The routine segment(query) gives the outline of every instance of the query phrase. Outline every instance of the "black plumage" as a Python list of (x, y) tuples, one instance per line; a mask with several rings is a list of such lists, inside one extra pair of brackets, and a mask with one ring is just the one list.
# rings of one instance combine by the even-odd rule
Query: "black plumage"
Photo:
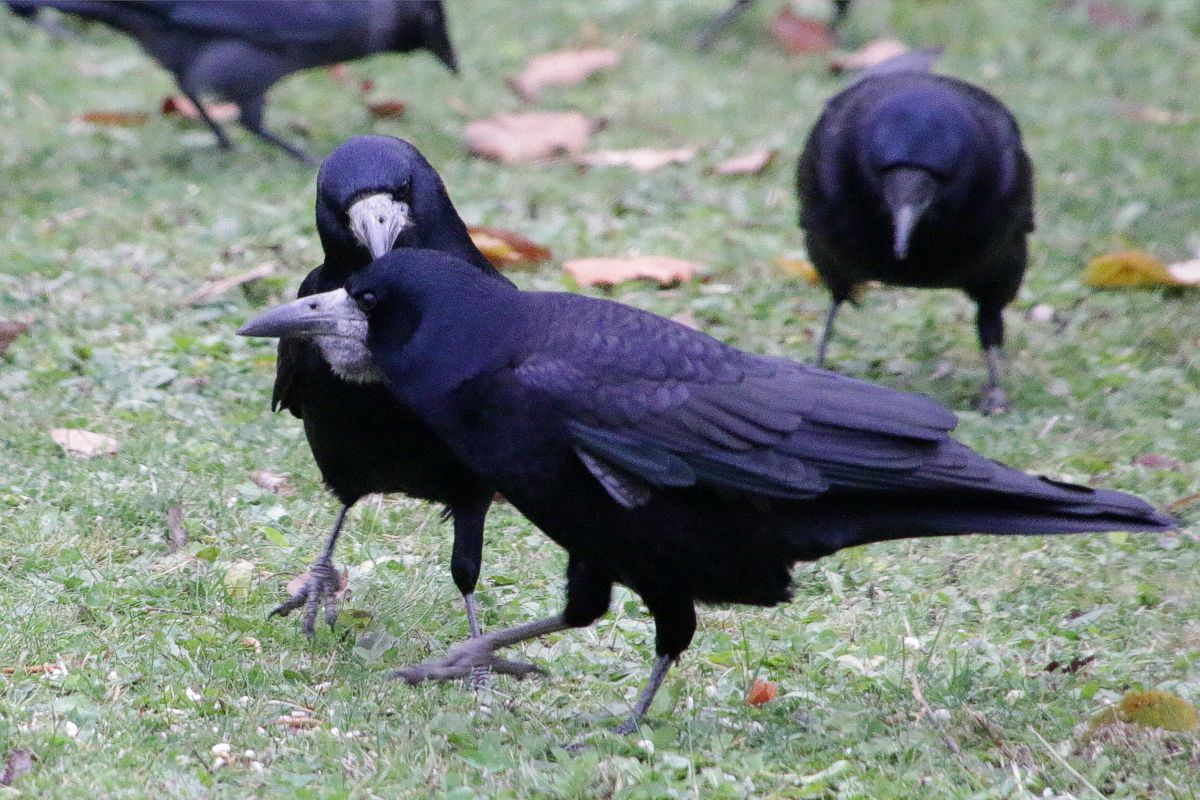
[[(313, 341), (291, 339), (280, 342), (272, 409), (286, 409), (303, 420), (306, 436), (325, 483), (344, 505), (323, 551), (310, 570), (310, 579), (303, 591), (272, 612), (282, 614), (306, 605), (303, 628), (311, 636), (319, 606), (325, 604), (328, 623), (335, 622), (338, 579), (331, 557), (347, 510), (368, 493), (398, 492), (444, 504), (455, 528), (450, 571), (466, 603), (472, 633), (479, 634), (471, 597), (480, 573), (484, 518), (495, 492), (459, 460), (408, 407), (399, 402), (372, 374), (355, 374), (347, 381), (345, 368), (332, 369), (322, 348), (332, 348), (335, 360), (366, 359), (365, 349), (340, 346), (338, 338)], [(325, 160), (318, 174), (315, 218), (326, 259), (301, 282), (299, 298), (339, 288), (377, 254), (404, 247), (432, 248), (465, 260), (490, 281), (509, 284), (477, 250), (435, 170), (412, 144), (390, 136), (359, 136), (346, 141)]]
[(977, 331), (990, 373), (980, 400), (983, 411), (1001, 411), (1009, 403), (1001, 385), (1002, 310), (1014, 299), (1024, 276), (1027, 261), (1026, 238), (1034, 226), (1032, 165), (1023, 148), (1018, 124), (1002, 103), (982, 89), (952, 78), (919, 72), (883, 72), (867, 75), (830, 100), (808, 138), (796, 172), (801, 223), (811, 261), (833, 296), (818, 350), (817, 366), (823, 365), (836, 313), (856, 285), (871, 280), (904, 287), (963, 289), (977, 304)]
[(692, 641), (696, 602), (772, 605), (790, 598), (792, 565), (852, 546), (899, 538), (983, 533), (1041, 534), (1169, 528), (1173, 521), (1132, 495), (1065, 484), (1024, 474), (982, 457), (950, 437), (956, 416), (929, 398), (895, 391), (787, 360), (747, 354), (679, 324), (621, 304), (571, 294), (522, 292), (438, 253), (404, 249), (383, 257), (348, 280), (347, 288), (269, 310), (241, 331), (247, 335), (286, 336), (336, 335), (366, 343), (389, 388), (469, 465), (569, 553), (566, 606), (559, 616), (482, 637), (455, 648), (445, 659), (404, 670), (408, 681), (459, 676), (490, 660), (494, 649), (549, 632), (590, 624), (605, 612), (613, 583), (626, 584), (640, 595), (655, 619), (657, 661), (626, 730), (645, 712), (666, 670)]
[(248, 131), (306, 162), (316, 163), (306, 152), (263, 127), (262, 118), (266, 91), (283, 77), (303, 69), (366, 57), (378, 53), (427, 49), (453, 71), (458, 70), (440, 0), (311, 0), (300, 2), (193, 0), (160, 0), (156, 2), (87, 0), (8, 0), (14, 11), (27, 15), (40, 8), (52, 8), (106, 25), (134, 37), (145, 51), (174, 76), (181, 90), (195, 105), (223, 148), (232, 146), (222, 127), (208, 115), (198, 98), (211, 94), (238, 104), (241, 123)]

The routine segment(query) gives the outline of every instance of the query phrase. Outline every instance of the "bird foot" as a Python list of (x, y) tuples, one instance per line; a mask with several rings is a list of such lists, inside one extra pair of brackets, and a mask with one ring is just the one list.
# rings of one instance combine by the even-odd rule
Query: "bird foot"
[(639, 722), (637, 718), (631, 715), (613, 729), (615, 734), (623, 736), (631, 734), (637, 731), (639, 727)]
[(476, 683), (481, 673), (495, 673), (511, 675), (519, 680), (533, 673), (545, 674), (544, 670), (534, 664), (506, 659), (495, 654), (495, 647), (486, 636), (471, 639), (454, 647), (442, 659), (433, 659), (392, 672), (392, 678), (400, 678), (410, 685), (415, 685), (427, 680), (443, 681), (470, 677)]
[(328, 625), (333, 629), (337, 620), (340, 595), (343, 589), (341, 577), (332, 562), (326, 559), (315, 562), (308, 571), (308, 577), (298, 592), (271, 611), (268, 618), (276, 616), (286, 616), (291, 612), (303, 606), (305, 610), (302, 619), (301, 627), (307, 637), (314, 637), (316, 619), (319, 611), (323, 606), (325, 619)]
[(977, 401), (977, 409), (984, 415), (1007, 412), (1009, 408), (1009, 401), (1006, 393), (1003, 388), (997, 385), (985, 385)]

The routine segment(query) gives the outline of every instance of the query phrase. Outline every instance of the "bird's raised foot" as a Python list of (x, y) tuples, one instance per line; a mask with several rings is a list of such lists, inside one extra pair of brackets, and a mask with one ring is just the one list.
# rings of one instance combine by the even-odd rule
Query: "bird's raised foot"
[(977, 400), (977, 408), (983, 415), (988, 415), (1007, 412), (1009, 408), (1009, 401), (1006, 393), (1003, 388), (997, 385), (984, 385)]
[(487, 637), (477, 637), (452, 648), (442, 659), (433, 659), (394, 671), (391, 677), (402, 679), (411, 686), (429, 680), (441, 681), (468, 678), (475, 680), (479, 670), (500, 674), (510, 675), (520, 680), (533, 673), (544, 674), (544, 670), (531, 663), (515, 661), (498, 656)]
[(327, 559), (313, 563), (308, 572), (308, 577), (298, 592), (272, 610), (268, 618), (276, 616), (286, 616), (291, 612), (303, 606), (305, 610), (301, 622), (302, 631), (310, 638), (314, 636), (316, 619), (319, 611), (323, 606), (326, 623), (333, 629), (338, 618), (339, 595), (342, 589), (341, 577), (332, 562)]

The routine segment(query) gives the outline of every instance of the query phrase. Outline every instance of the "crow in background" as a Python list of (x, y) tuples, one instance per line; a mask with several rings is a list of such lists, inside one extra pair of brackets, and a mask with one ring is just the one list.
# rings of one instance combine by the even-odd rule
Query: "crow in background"
[(9, 0), (8, 5), (24, 17), (39, 8), (50, 8), (98, 22), (134, 37), (145, 51), (174, 76), (182, 92), (190, 99), (223, 148), (232, 147), (229, 138), (200, 102), (200, 95), (213, 94), (239, 105), (241, 124), (250, 132), (306, 163), (317, 164), (309, 154), (263, 127), (262, 120), (266, 91), (283, 77), (303, 69), (361, 58), (380, 52), (406, 52), (426, 48), (455, 73), (457, 66), (441, 3), (436, 0), (382, 0), (286, 2), (191, 0), (152, 2), (85, 0)]
[[(291, 339), (280, 342), (272, 409), (286, 409), (303, 421), (306, 437), (326, 485), (344, 505), (303, 590), (271, 612), (283, 616), (304, 605), (303, 630), (311, 637), (319, 607), (324, 606), (329, 625), (336, 623), (338, 579), (332, 556), (348, 509), (365, 494), (398, 492), (444, 504), (455, 528), (450, 572), (464, 599), (472, 636), (480, 635), (472, 596), (481, 567), (484, 518), (495, 492), (451, 452), (412, 411), (389, 392), (370, 368), (366, 349), (343, 338), (327, 337), (311, 341)], [(429, 247), (464, 259), (487, 280), (509, 284), (474, 246), (436, 171), (410, 143), (388, 136), (361, 136), (348, 139), (324, 161), (317, 178), (316, 221), (326, 260), (303, 280), (298, 295), (302, 297), (343, 287), (353, 274), (394, 247)]]
[[(749, 8), (755, 0), (735, 0), (728, 8), (708, 21), (693, 37), (692, 41), (694, 46), (701, 51), (709, 50), (727, 29), (737, 21)], [(838, 33), (849, 11), (851, 0), (833, 0), (833, 14), (829, 26), (834, 33)]]
[(462, 676), (493, 659), (495, 650), (536, 636), (590, 624), (606, 612), (614, 582), (638, 592), (655, 619), (657, 656), (650, 679), (621, 731), (631, 731), (649, 706), (670, 665), (688, 647), (696, 627), (696, 602), (774, 605), (791, 597), (791, 566), (852, 546), (900, 538), (966, 534), (1058, 534), (1088, 531), (1168, 529), (1174, 522), (1134, 496), (1033, 477), (984, 458), (950, 437), (956, 416), (936, 402), (781, 359), (748, 354), (675, 322), (614, 302), (565, 293), (525, 292), (481, 274), (478, 268), (433, 251), (397, 250), (351, 277), (344, 290), (315, 295), (267, 311), (240, 331), (250, 336), (334, 336), (370, 351), (368, 366), (347, 365), (383, 376), (388, 388), (460, 457), (569, 553), (566, 606), (559, 615), (474, 639), (451, 650), (446, 658), (400, 671), (409, 682)]
[(836, 313), (855, 285), (872, 280), (907, 287), (963, 289), (976, 303), (978, 336), (989, 370), (979, 403), (984, 413), (1004, 410), (1009, 403), (1001, 384), (1003, 329), (1002, 309), (1014, 299), (1022, 281), (1027, 262), (1026, 237), (1034, 227), (1033, 170), (1012, 115), (996, 98), (976, 86), (951, 78), (918, 72), (895, 72), (882, 65), (831, 99), (809, 136), (797, 168), (800, 221), (811, 261), (833, 296), (815, 362), (823, 367)]

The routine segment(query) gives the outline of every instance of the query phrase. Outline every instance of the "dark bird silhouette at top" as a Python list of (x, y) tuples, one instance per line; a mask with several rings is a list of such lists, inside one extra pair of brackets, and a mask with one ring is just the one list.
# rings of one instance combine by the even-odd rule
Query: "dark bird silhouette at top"
[[(310, 569), (310, 578), (301, 592), (271, 612), (282, 616), (304, 605), (303, 630), (311, 636), (318, 610), (323, 604), (330, 626), (336, 621), (338, 578), (332, 557), (348, 509), (365, 494), (398, 492), (444, 504), (455, 528), (450, 572), (464, 598), (472, 635), (480, 633), (472, 597), (481, 567), (484, 519), (495, 492), (446, 447), (412, 411), (390, 393), (371, 369), (365, 348), (340, 337), (320, 337), (314, 340), (289, 339), (280, 342), (272, 409), (286, 409), (303, 421), (306, 437), (325, 482), (343, 506), (321, 554)], [(351, 276), (391, 248), (432, 248), (465, 260), (487, 280), (509, 285), (474, 245), (438, 174), (413, 145), (394, 137), (362, 136), (347, 140), (326, 159), (317, 176), (316, 221), (326, 259), (301, 282), (299, 298), (343, 287)]]
[[(693, 37), (692, 42), (697, 49), (703, 51), (709, 50), (727, 29), (731, 26), (748, 10), (755, 0), (733, 0), (732, 4), (719, 14), (708, 20)], [(833, 13), (829, 27), (837, 35), (849, 11), (851, 0), (833, 0)]]
[(229, 138), (200, 102), (201, 95), (213, 94), (239, 105), (241, 123), (248, 131), (307, 163), (317, 163), (309, 154), (263, 127), (262, 120), (266, 91), (283, 77), (303, 69), (366, 57), (378, 53), (427, 49), (453, 71), (457, 71), (456, 57), (448, 35), (443, 7), (439, 0), (335, 0), (298, 2), (186, 0), (152, 2), (88, 0), (8, 0), (14, 11), (27, 14), (38, 8), (52, 8), (106, 25), (134, 37), (145, 51), (174, 76), (182, 92), (191, 100), (224, 149), (231, 147)]
[(346, 289), (315, 295), (267, 311), (241, 329), (250, 336), (337, 336), (366, 347), (389, 389), (428, 424), (432, 432), (569, 553), (566, 606), (559, 615), (474, 639), (451, 650), (446, 658), (401, 671), (409, 682), (457, 677), (491, 661), (495, 650), (543, 634), (592, 623), (606, 611), (614, 582), (638, 592), (655, 619), (657, 656), (650, 680), (622, 730), (630, 731), (648, 707), (670, 665), (688, 647), (696, 627), (696, 602), (773, 605), (790, 598), (792, 564), (825, 556), (842, 548), (898, 538), (966, 534), (1061, 534), (1087, 531), (1167, 529), (1174, 522), (1134, 496), (1034, 477), (986, 459), (950, 437), (956, 416), (934, 401), (785, 360), (745, 353), (680, 324), (615, 302), (562, 293), (522, 292), (440, 252), (398, 249), (350, 278)]
[(1001, 385), (1002, 311), (1016, 296), (1027, 264), (1026, 237), (1034, 228), (1033, 171), (1013, 116), (996, 98), (976, 86), (951, 78), (918, 72), (888, 72), (870, 73), (831, 99), (811, 132), (798, 164), (797, 181), (801, 223), (811, 261), (833, 296), (818, 350), (816, 365), (823, 366), (836, 314), (856, 284), (872, 280), (904, 287), (963, 289), (978, 305), (977, 330), (989, 373), (979, 402), (984, 412), (1005, 410), (1009, 402)]

